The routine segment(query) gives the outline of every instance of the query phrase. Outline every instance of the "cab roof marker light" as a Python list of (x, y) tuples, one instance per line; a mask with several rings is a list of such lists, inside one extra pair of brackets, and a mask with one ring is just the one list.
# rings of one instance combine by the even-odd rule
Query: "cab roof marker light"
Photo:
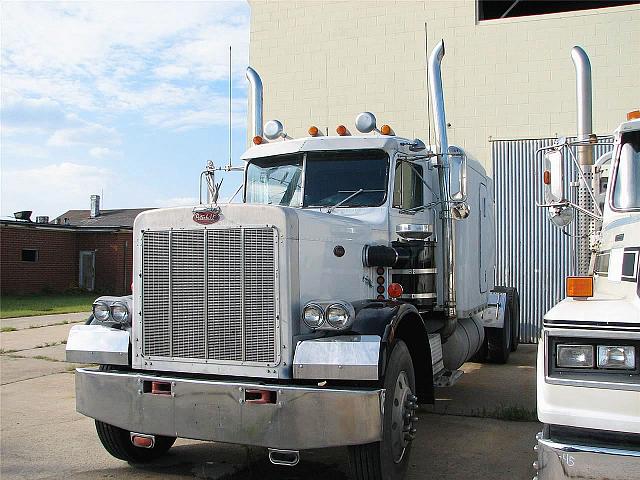
[(314, 125), (315, 126), (310, 126), (308, 130), (308, 134), (312, 137), (314, 137), (318, 136), (320, 132), (319, 131), (318, 127)]
[(338, 125), (336, 129), (336, 133), (340, 136), (345, 136), (349, 135), (349, 133), (345, 125)]
[(261, 136), (254, 136), (252, 140), (253, 144), (257, 146), (258, 145), (260, 145), (265, 142)]
[(640, 110), (635, 110), (627, 113), (627, 121), (633, 120), (636, 119), (640, 119)]
[(393, 130), (392, 129), (389, 125), (385, 124), (380, 127), (380, 133), (383, 135), (391, 135), (393, 134)]

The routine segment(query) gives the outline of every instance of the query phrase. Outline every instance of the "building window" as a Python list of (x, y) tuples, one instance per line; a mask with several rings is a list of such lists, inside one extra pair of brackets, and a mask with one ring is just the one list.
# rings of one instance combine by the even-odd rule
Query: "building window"
[(576, 1), (546, 1), (524, 0), (509, 0), (505, 1), (495, 0), (477, 0), (478, 21), (487, 20), (547, 14), (603, 8), (636, 4), (640, 3), (640, 0), (600, 1), (596, 0)]
[(37, 262), (38, 258), (38, 250), (34, 249), (22, 249), (21, 258), (22, 261), (29, 262)]
[(407, 161), (399, 161), (396, 165), (394, 186), (393, 203), (394, 208), (408, 209), (418, 207), (423, 205), (423, 184), (422, 180), (423, 174), (423, 167)]

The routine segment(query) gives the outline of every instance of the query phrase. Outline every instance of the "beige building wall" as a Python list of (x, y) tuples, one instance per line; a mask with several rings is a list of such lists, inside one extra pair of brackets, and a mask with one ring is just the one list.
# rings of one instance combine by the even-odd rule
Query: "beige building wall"
[(398, 135), (428, 140), (428, 130), (425, 69), (425, 21), (429, 53), (440, 38), (445, 38), (446, 52), (443, 62), (443, 78), (450, 143), (463, 147), (490, 168), (490, 139), (550, 137), (575, 134), (575, 77), (570, 52), (571, 46), (580, 45), (586, 50), (592, 62), (594, 97), (594, 131), (599, 134), (609, 134), (626, 116), (626, 112), (640, 107), (640, 5), (477, 22), (475, 1), (273, 1), (249, 0), (251, 8), (251, 33), (250, 64), (262, 75), (265, 91), (265, 120), (276, 118), (284, 122), (286, 131), (293, 137), (306, 136), (308, 127), (314, 125), (333, 134), (337, 125), (342, 123), (355, 132), (354, 119), (359, 112), (369, 110), (377, 116), (379, 124), (388, 123)]

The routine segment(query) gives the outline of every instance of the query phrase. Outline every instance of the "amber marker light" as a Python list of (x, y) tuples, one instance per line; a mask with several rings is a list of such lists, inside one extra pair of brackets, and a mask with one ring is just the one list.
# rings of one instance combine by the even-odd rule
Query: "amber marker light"
[(318, 135), (319, 131), (318, 127), (314, 126), (310, 126), (312, 127), (309, 127), (308, 132), (310, 136), (314, 137)]
[(397, 283), (390, 283), (388, 287), (388, 293), (390, 298), (400, 298), (403, 293), (403, 288), (401, 284)]
[(543, 181), (545, 185), (550, 185), (551, 183), (551, 175), (550, 171), (544, 171), (543, 177)]
[(391, 128), (390, 126), (385, 124), (380, 127), (380, 133), (384, 135), (390, 135), (391, 133)]
[(640, 110), (633, 110), (635, 111), (628, 112), (627, 115), (627, 120), (629, 120), (640, 119)]
[(566, 294), (568, 297), (581, 298), (593, 297), (593, 278), (589, 276), (590, 277), (567, 277), (566, 282)]
[(259, 145), (263, 143), (263, 138), (260, 136), (254, 136), (252, 141), (255, 145)]
[(344, 136), (347, 135), (347, 128), (343, 125), (338, 125), (336, 129), (336, 133), (340, 136)]

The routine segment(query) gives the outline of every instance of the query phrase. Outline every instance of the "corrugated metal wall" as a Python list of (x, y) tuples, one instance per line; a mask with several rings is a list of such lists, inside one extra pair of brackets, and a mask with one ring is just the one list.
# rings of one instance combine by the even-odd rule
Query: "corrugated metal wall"
[[(536, 201), (542, 202), (542, 180), (535, 177), (537, 159), (534, 154), (538, 148), (552, 145), (555, 139), (538, 139), (534, 140), (492, 140), (492, 155), (496, 210), (496, 235), (497, 247), (496, 270), (496, 285), (516, 286), (520, 294), (521, 318), (520, 342), (537, 343), (544, 313), (564, 297), (564, 278), (574, 272), (574, 241), (549, 221), (546, 209), (536, 207)], [(575, 176), (575, 170), (566, 164), (566, 189)], [(612, 148), (605, 145), (597, 145), (594, 152), (595, 159)], [(571, 225), (566, 231), (574, 233)]]

